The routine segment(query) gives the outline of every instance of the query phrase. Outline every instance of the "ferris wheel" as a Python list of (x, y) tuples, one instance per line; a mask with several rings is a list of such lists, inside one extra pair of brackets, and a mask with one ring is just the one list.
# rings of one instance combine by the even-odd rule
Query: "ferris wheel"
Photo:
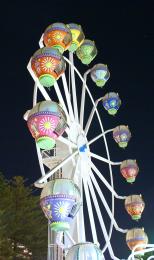
[[(126, 233), (126, 242), (132, 251), (136, 245), (137, 250), (143, 251), (143, 249), (148, 243), (148, 239), (146, 234), (143, 229), (137, 228), (129, 230), (119, 227), (115, 219), (114, 212), (115, 207), (114, 202), (115, 198), (125, 201), (125, 208), (134, 220), (140, 219), (142, 213), (145, 205), (141, 195), (136, 195), (122, 196), (115, 192), (112, 171), (112, 166), (120, 166), (119, 170), (128, 183), (134, 182), (139, 170), (138, 166), (135, 160), (129, 159), (122, 162), (113, 162), (110, 157), (109, 149), (107, 141), (107, 135), (112, 134), (114, 140), (120, 148), (126, 148), (131, 137), (130, 129), (126, 125), (115, 126), (111, 129), (105, 130), (103, 125), (102, 118), (98, 109), (99, 102), (111, 116), (116, 114), (121, 105), (121, 101), (119, 95), (113, 91), (105, 94), (95, 101), (87, 84), (87, 77), (90, 75), (94, 84), (100, 88), (101, 96), (103, 92), (102, 88), (110, 77), (110, 75), (107, 65), (102, 64), (98, 64), (87, 70), (82, 77), (81, 74), (74, 64), (74, 53), (81, 62), (86, 65), (90, 64), (97, 54), (97, 49), (94, 41), (85, 39), (81, 26), (74, 24), (55, 23), (47, 27), (39, 42), (40, 49), (36, 51), (30, 60), (28, 65), (28, 69), (35, 83), (33, 97), (33, 108), (25, 113), (24, 117), (27, 121), (28, 127), (36, 143), (36, 149), (42, 175), (40, 179), (35, 182), (35, 186), (42, 188), (40, 203), (43, 211), (48, 220), (49, 225), (48, 244), (52, 249), (48, 254), (48, 260), (61, 260), (66, 258), (66, 260), (78, 260), (105, 259), (104, 253), (107, 249), (111, 259), (119, 259), (114, 253), (111, 243), (111, 239), (113, 228), (122, 233)], [(110, 221), (110, 227), (108, 231), (102, 214), (102, 206), (104, 206), (107, 215)], [(99, 145), (103, 143), (106, 151), (104, 156), (94, 148), (97, 141)], [(101, 164), (108, 164), (109, 179), (101, 173)], [(103, 192), (103, 184), (111, 195), (111, 206), (107, 201)], [(92, 241), (87, 243), (85, 221), (91, 231)], [(105, 242), (100, 249), (100, 243), (98, 237), (100, 229)], [(37, 100), (41, 92), (43, 100)], [(69, 50), (68, 58), (63, 52)], [(99, 223), (99, 231), (96, 223), (96, 218)], [(130, 259), (135, 259), (133, 254)], [(87, 212), (84, 209), (86, 204)], [(95, 163), (99, 160), (99, 164)], [(140, 245), (144, 243), (144, 247)]]

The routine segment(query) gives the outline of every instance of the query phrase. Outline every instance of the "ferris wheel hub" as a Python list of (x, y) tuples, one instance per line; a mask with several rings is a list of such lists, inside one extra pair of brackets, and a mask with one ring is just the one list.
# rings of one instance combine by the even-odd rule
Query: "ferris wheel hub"
[(90, 152), (88, 144), (88, 141), (86, 137), (85, 133), (82, 128), (80, 124), (75, 122), (73, 122), (70, 127), (69, 137), (70, 141), (71, 141), (77, 145), (78, 151), (80, 156), (83, 161), (88, 161)]
[(79, 153), (80, 156), (83, 161), (88, 161), (89, 157), (89, 152), (90, 152), (89, 148), (87, 144), (88, 143), (87, 139), (84, 134), (85, 133), (83, 133), (79, 135), (77, 141), (77, 145)]

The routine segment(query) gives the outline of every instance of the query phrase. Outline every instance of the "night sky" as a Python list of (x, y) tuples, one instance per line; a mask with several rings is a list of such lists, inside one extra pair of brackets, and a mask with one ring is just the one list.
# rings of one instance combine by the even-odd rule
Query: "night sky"
[[(89, 67), (97, 63), (103, 63), (108, 65), (111, 75), (110, 79), (104, 88), (100, 89), (95, 86), (89, 78), (88, 82), (90, 89), (95, 98), (102, 96), (111, 91), (118, 92), (122, 100), (122, 105), (116, 117), (109, 116), (99, 104), (99, 109), (105, 129), (112, 128), (121, 124), (125, 124), (129, 126), (132, 133), (132, 138), (127, 149), (123, 150), (119, 148), (109, 134), (109, 142), (111, 157), (113, 161), (121, 161), (127, 159), (137, 159), (140, 171), (135, 184), (131, 185), (127, 184), (121, 176), (119, 171), (119, 167), (115, 167), (113, 171), (116, 191), (121, 195), (139, 194), (142, 193), (146, 206), (142, 219), (139, 223), (134, 223), (126, 213), (123, 205), (123, 201), (116, 201), (116, 219), (120, 226), (125, 228), (140, 227), (145, 226), (145, 231), (149, 237), (150, 243), (154, 243), (154, 174), (153, 170), (154, 154), (154, 122), (153, 118), (154, 92), (154, 2), (149, 0), (143, 1), (109, 1), (99, 0), (91, 2), (86, 0), (80, 1), (70, 1), (57, 0), (53, 1), (36, 1), (30, 2), (26, 1), (14, 2), (9, 1), (3, 4), (1, 11), (1, 98), (0, 106), (1, 116), (0, 138), (1, 142), (0, 169), (7, 178), (17, 175), (22, 175), (28, 179), (28, 184), (32, 183), (40, 177), (40, 171), (37, 159), (34, 142), (26, 126), (23, 116), (26, 110), (32, 107), (33, 81), (26, 68), (28, 62), (32, 54), (39, 48), (38, 43), (41, 35), (46, 27), (52, 23), (57, 22), (69, 23), (72, 22), (81, 24), (87, 38), (94, 40), (98, 49), (98, 55)], [(114, 252), (120, 258), (126, 258), (129, 252), (125, 243), (125, 235), (114, 232), (112, 240)], [(88, 68), (77, 61), (78, 70), (84, 71)], [(97, 144), (94, 149), (97, 154), (101, 154), (103, 149)], [(100, 238), (100, 244), (103, 245), (103, 236), (101, 233)], [(110, 196), (107, 195), (108, 199), (110, 203)], [(105, 220), (109, 223), (109, 218)], [(107, 260), (111, 258), (107, 256)]]

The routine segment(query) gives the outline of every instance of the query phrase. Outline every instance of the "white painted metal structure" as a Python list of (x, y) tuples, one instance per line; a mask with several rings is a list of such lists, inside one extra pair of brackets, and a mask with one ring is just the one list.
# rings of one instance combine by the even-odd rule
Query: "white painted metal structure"
[[(145, 254), (143, 253), (153, 252), (154, 254), (154, 244), (148, 244), (146, 245), (142, 244), (144, 245), (139, 244), (141, 245), (136, 245), (133, 249), (131, 254), (128, 258), (128, 260), (136, 260), (139, 258), (134, 258), (137, 257), (138, 255), (142, 255), (141, 256)], [(135, 251), (138, 247), (142, 247), (141, 246), (145, 249), (144, 250), (138, 251), (135, 252)], [(149, 260), (154, 259), (154, 256), (150, 256), (146, 259)], [(141, 258), (139, 259), (141, 260), (143, 259)]]
[[(114, 254), (110, 240), (114, 228), (120, 232), (125, 233), (128, 231), (119, 227), (114, 217), (114, 199), (124, 199), (127, 197), (118, 195), (114, 189), (114, 186), (112, 172), (112, 165), (121, 165), (121, 162), (112, 162), (110, 158), (109, 150), (106, 137), (107, 134), (113, 131), (113, 129), (105, 131), (98, 111), (97, 106), (101, 98), (95, 101), (94, 100), (88, 87), (86, 81), (89, 70), (85, 73), (83, 77), (74, 65), (73, 54), (69, 52), (69, 59), (64, 57), (68, 67), (70, 76), (70, 83), (69, 81), (64, 73), (58, 82), (57, 81), (50, 91), (41, 85), (32, 70), (29, 61), (28, 69), (35, 83), (34, 87), (33, 102), (33, 107), (37, 102), (37, 97), (38, 91), (40, 91), (44, 99), (48, 100), (52, 99), (52, 93), (55, 91), (59, 102), (65, 112), (67, 117), (68, 127), (63, 136), (59, 137), (57, 141), (56, 146), (52, 151), (41, 151), (36, 144), (36, 148), (42, 176), (35, 184), (38, 187), (43, 187), (46, 182), (61, 169), (63, 177), (72, 178), (79, 187), (83, 198), (83, 192), (84, 192), (89, 216), (89, 220), (92, 236), (92, 242), (99, 245), (95, 223), (94, 208), (97, 215), (103, 236), (105, 240), (105, 244), (102, 250), (103, 254), (107, 249), (112, 260), (113, 259), (120, 259), (114, 255)], [(54, 234), (49, 232), (49, 248), (51, 243), (59, 245), (66, 253), (68, 248), (74, 244), (86, 241), (86, 237), (85, 228), (83, 207), (81, 207), (73, 223), (69, 232)], [(106, 150), (106, 157), (97, 154), (91, 150), (91, 145), (97, 141), (98, 139), (104, 142)], [(109, 167), (110, 182), (106, 180), (100, 169), (94, 164), (93, 159), (95, 159), (103, 163), (107, 163)], [(101, 209), (96, 196), (99, 196), (105, 208), (110, 220), (110, 228), (108, 232), (101, 213)], [(91, 127), (94, 127), (93, 123), (94, 116), (96, 116), (101, 132), (90, 140), (88, 140), (88, 133)], [(112, 203), (111, 207), (108, 205), (99, 183), (103, 183), (112, 195)], [(87, 120), (85, 119), (86, 99), (88, 95), (92, 105), (92, 109)], [(81, 87), (76, 84), (76, 74), (82, 82)], [(58, 260), (51, 256), (49, 251), (48, 260)], [(42, 36), (39, 43), (41, 48), (43, 46)], [(134, 251), (128, 259), (134, 259), (133, 257)], [(79, 95), (81, 95), (81, 101), (79, 104)], [(49, 171), (47, 171), (45, 166), (49, 167)], [(59, 82), (63, 83), (59, 87)]]

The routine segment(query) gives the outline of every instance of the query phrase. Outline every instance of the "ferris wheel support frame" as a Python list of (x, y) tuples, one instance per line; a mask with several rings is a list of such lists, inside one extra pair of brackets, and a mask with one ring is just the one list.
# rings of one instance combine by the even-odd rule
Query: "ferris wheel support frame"
[[(32, 71), (30, 67), (30, 61), (27, 67), (28, 67), (29, 72), (30, 71), (33, 78), (34, 79), (36, 80), (35, 82), (33, 96), (33, 108), (36, 105), (37, 101), (37, 96), (38, 84), (40, 87), (41, 93), (42, 93), (46, 100), (51, 100), (46, 91), (39, 83), (36, 78)], [(47, 259), (50, 260), (55, 260), (55, 256), (52, 255), (51, 250), (53, 250), (51, 247), (55, 241), (57, 241), (58, 236), (59, 238), (58, 233), (55, 240), (53, 232), (51, 230), (49, 220), (48, 222), (48, 244)], [(40, 149), (36, 143), (36, 149), (38, 157), (38, 159), (42, 176), (45, 176), (45, 172), (43, 163), (41, 154)], [(69, 144), (69, 148), (70, 146), (70, 145), (74, 147), (75, 145), (64, 138), (62, 137), (59, 139), (65, 143)], [(63, 247), (61, 242), (60, 245), (57, 244), (59, 243), (55, 243), (59, 246)], [(70, 241), (71, 240), (71, 236), (69, 236)], [(66, 236), (68, 237), (68, 235), (66, 232)], [(44, 182), (47, 183), (47, 180)], [(39, 188), (41, 187), (39, 184)], [(59, 254), (59, 253), (60, 252), (56, 253)], [(73, 242), (73, 239), (72, 240)]]
[[(112, 170), (111, 165), (118, 165), (121, 163), (115, 163), (110, 160), (110, 157), (107, 143), (105, 135), (108, 131), (109, 132), (113, 131), (113, 129), (104, 131), (102, 123), (100, 117), (98, 113), (97, 108), (98, 102), (102, 99), (99, 99), (94, 102), (90, 92), (86, 84), (86, 76), (84, 79), (74, 65), (73, 58), (73, 54), (71, 54), (69, 61), (65, 56), (64, 58), (69, 64), (71, 69), (71, 73), (72, 89), (73, 96), (74, 112), (72, 107), (70, 98), (66, 79), (65, 74), (62, 75), (62, 79), (66, 98), (68, 109), (66, 107), (57, 82), (55, 83), (54, 87), (60, 102), (64, 108), (69, 124), (69, 126), (73, 122), (75, 116), (75, 121), (78, 121), (77, 99), (76, 94), (75, 78), (74, 71), (78, 74), (79, 78), (82, 80), (83, 86), (82, 90), (83, 94), (82, 94), (84, 102), (81, 101), (80, 119), (80, 123), (84, 124), (83, 123), (83, 119), (84, 109), (83, 103), (85, 102), (85, 91), (87, 90), (93, 104), (93, 108), (90, 115), (85, 128), (85, 132), (87, 136), (87, 134), (93, 118), (95, 111), (102, 131), (100, 135), (94, 138), (89, 142), (88, 141), (87, 145), (93, 144), (92, 143), (102, 137), (104, 138), (105, 145), (108, 159), (102, 157), (90, 152), (90, 156), (100, 160), (101, 161), (108, 163), (110, 174), (111, 184), (110, 186), (103, 176), (100, 178), (102, 181), (112, 193), (112, 213), (109, 211), (112, 215), (111, 224), (108, 236), (107, 231), (104, 222), (101, 223), (101, 225), (106, 242), (103, 253), (108, 247), (112, 259), (119, 259), (115, 257), (110, 243), (111, 233), (112, 235), (113, 225), (114, 225), (121, 230), (118, 226), (114, 219), (114, 197), (122, 199), (127, 198), (118, 195), (114, 190), (113, 181)], [(69, 160), (73, 160), (74, 156), (76, 156), (78, 152), (78, 149), (59, 164), (59, 165), (43, 176), (35, 183), (36, 185), (46, 181), (51, 175), (55, 173), (55, 171), (63, 167)], [(49, 96), (43, 86), (41, 86), (38, 80), (36, 80), (35, 74), (33, 78), (37, 86), (46, 100), (51, 100)], [(74, 144), (66, 138), (62, 137), (58, 139), (64, 143), (68, 145), (70, 150)], [(43, 34), (39, 43), (40, 47), (44, 47), (43, 42)], [(86, 193), (89, 201), (90, 193), (89, 195), (90, 188), (86, 188)], [(97, 175), (101, 174), (96, 167), (94, 171)], [(100, 221), (101, 218), (100, 215), (101, 215), (100, 208), (97, 213)], [(33, 73), (32, 71), (29, 65), (29, 69), (31, 76)], [(69, 128), (65, 131), (69, 137)], [(41, 162), (42, 166), (43, 164), (42, 159), (38, 157)], [(92, 236), (97, 240), (96, 238), (97, 234)], [(91, 218), (91, 224), (93, 221), (91, 216)], [(91, 168), (93, 165), (91, 161)], [(83, 184), (84, 186), (85, 181), (84, 179)], [(95, 232), (93, 229), (93, 235)], [(90, 71), (87, 73), (87, 76)], [(40, 171), (43, 172), (43, 170)], [(82, 182), (81, 185), (82, 187)]]
[[(45, 89), (39, 82), (31, 68), (30, 61), (31, 63), (31, 58), (30, 60), (27, 67), (28, 70), (35, 82), (34, 89), (33, 102), (33, 107), (36, 102), (37, 88), (39, 88), (39, 89), (46, 100), (51, 100), (51, 99)], [(102, 137), (106, 134), (113, 131), (113, 129), (108, 129), (110, 130), (107, 130), (91, 140), (91, 141), (88, 142), (88, 145), (92, 144), (95, 141)], [(73, 143), (69, 140), (61, 136), (60, 135), (59, 140), (66, 144), (71, 146), (75, 148), (76, 146), (77, 148), (76, 144)], [(63, 80), (63, 84), (65, 85), (65, 90), (69, 95), (65, 74), (65, 72), (62, 76)], [(121, 162), (115, 163), (102, 157), (102, 161), (103, 160), (112, 165), (122, 164), (121, 163)], [(56, 91), (58, 88), (58, 92), (57, 96), (59, 97), (59, 100), (61, 100), (63, 99), (59, 89), (59, 86), (57, 87), (58, 84), (56, 84)], [(88, 120), (92, 121), (92, 119), (96, 109), (96, 107), (95, 106), (92, 110), (92, 111)], [(69, 105), (70, 109), (73, 113), (70, 101), (70, 97), (68, 95), (68, 100), (67, 98)], [(101, 99), (101, 98), (95, 101), (96, 106)], [(67, 110), (66, 106), (64, 105), (65, 106), (65, 110)], [(61, 102), (64, 104), (64, 101)], [(87, 74), (89, 73), (88, 71)], [(71, 122), (73, 119), (72, 117), (72, 119)], [(73, 66), (74, 68), (74, 65)], [(56, 92), (57, 94), (57, 91)]]
[[(93, 139), (91, 143), (95, 141)], [(99, 137), (100, 139), (100, 136)], [(98, 138), (98, 137), (97, 136), (97, 138)]]
[[(102, 161), (107, 162), (105, 163), (110, 163), (112, 165), (118, 165), (122, 163), (118, 162), (114, 162), (110, 161), (103, 157), (99, 156), (98, 156), (95, 154), (90, 152), (90, 155), (93, 157), (98, 159), (98, 158)], [(45, 181), (43, 180), (50, 178), (54, 172), (56, 172), (59, 168), (56, 167), (50, 171), (44, 176), (40, 178), (37, 182), (41, 183)], [(112, 131), (114, 130), (112, 128), (111, 130), (107, 130), (106, 132), (101, 134), (97, 136), (87, 143), (87, 145), (90, 145), (91, 144), (103, 136), (107, 133), (111, 132)], [(70, 156), (68, 156), (62, 163), (61, 161), (60, 167), (61, 167), (67, 163), (69, 161), (67, 160), (73, 159), (71, 158), (78, 154), (79, 152), (77, 149), (72, 155), (72, 157)], [(59, 136), (59, 140), (68, 145), (70, 145), (74, 147), (75, 149), (76, 147), (76, 145), (72, 143), (68, 140), (66, 138), (60, 137)]]
[(70, 155), (65, 159), (58, 165), (52, 169), (52, 170), (45, 174), (46, 175), (42, 177), (35, 182), (35, 185), (40, 184), (44, 182), (49, 178), (57, 171), (60, 169), (70, 160), (76, 155), (77, 155), (78, 151), (77, 149), (74, 153), (73, 151), (73, 154)]
[[(64, 57), (67, 62), (74, 67), (74, 69), (78, 75), (84, 85), (84, 86), (88, 93), (93, 105), (93, 108), (91, 113), (92, 113), (96, 112), (97, 116), (101, 129), (102, 133), (104, 132), (104, 129), (98, 112), (97, 107), (97, 102), (99, 102), (100, 98), (99, 101), (98, 99), (96, 103), (95, 103), (89, 90), (87, 86), (86, 82), (84, 82), (84, 80), (80, 73), (75, 66), (71, 64), (69, 60), (65, 57)], [(109, 161), (110, 161), (110, 157), (109, 150), (107, 142), (105, 135), (103, 136), (106, 149), (107, 156)], [(113, 179), (112, 168), (110, 162), (109, 164), (109, 168), (111, 184), (112, 188), (114, 188)], [(111, 223), (109, 233), (109, 237), (111, 240), (111, 237), (113, 229), (113, 223), (111, 220)], [(114, 217), (114, 197), (112, 193), (112, 213)], [(106, 249), (107, 247), (107, 243), (105, 248)]]

